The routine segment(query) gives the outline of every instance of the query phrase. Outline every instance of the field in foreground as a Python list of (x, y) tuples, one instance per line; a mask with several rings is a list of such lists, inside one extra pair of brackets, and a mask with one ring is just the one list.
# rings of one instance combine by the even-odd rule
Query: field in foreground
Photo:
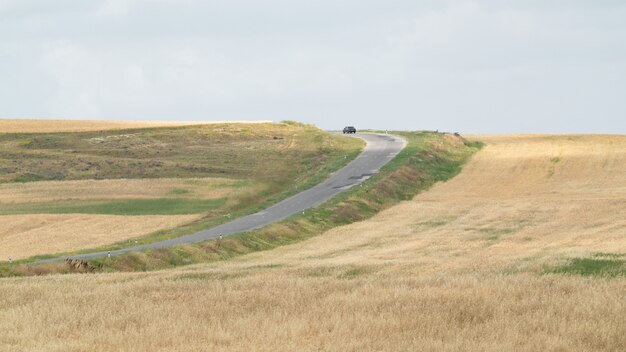
[[(118, 130), (104, 122), (98, 124), (88, 121), (66, 121), (56, 128), (93, 126), (108, 127), (114, 129), (76, 132), (32, 133), (4, 133), (0, 122), (0, 224), (0, 261), (115, 244), (122, 247), (127, 240), (151, 241), (155, 236), (167, 237), (181, 234), (173, 231), (193, 232), (242, 213), (247, 213), (318, 182), (356, 156), (363, 145), (361, 140), (331, 135), (312, 126), (295, 123), (219, 123), (173, 127), (145, 128), (151, 124), (137, 125), (132, 129)], [(187, 224), (192, 228), (185, 230), (176, 227)], [(49, 122), (40, 121), (41, 130)], [(115, 221), (115, 226), (109, 225), (109, 221)]]
[(301, 243), (221, 262), (150, 273), (125, 273), (0, 279), (0, 349), (53, 351), (72, 350), (194, 351), (199, 350), (382, 350), (517, 351), (625, 350), (626, 280), (620, 271), (608, 275), (586, 276), (550, 274), (556, 268), (564, 268), (572, 257), (597, 258), (620, 263), (626, 250), (626, 136), (480, 136), (488, 145), (452, 180), (365, 221), (340, 227)]

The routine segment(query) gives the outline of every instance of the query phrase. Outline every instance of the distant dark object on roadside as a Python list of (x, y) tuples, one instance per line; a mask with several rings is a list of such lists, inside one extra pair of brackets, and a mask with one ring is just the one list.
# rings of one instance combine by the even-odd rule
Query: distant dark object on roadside
[(344, 126), (343, 133), (346, 134), (353, 134), (357, 132), (355, 127), (351, 126), (346, 126), (345, 128)]

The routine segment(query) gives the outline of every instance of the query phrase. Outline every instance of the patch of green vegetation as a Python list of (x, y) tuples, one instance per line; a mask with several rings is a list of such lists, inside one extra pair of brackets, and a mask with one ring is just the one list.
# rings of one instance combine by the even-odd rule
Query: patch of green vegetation
[(12, 180), (12, 182), (22, 183), (46, 180), (47, 178), (41, 175), (37, 174), (29, 173), (24, 173), (26, 174), (22, 174), (15, 176)]
[(189, 190), (185, 189), (175, 188), (177, 189), (173, 189), (170, 193), (170, 195), (182, 195), (189, 194), (190, 192)]
[(306, 126), (306, 124), (297, 121), (289, 120), (282, 120), (281, 123), (284, 124), (292, 126)]
[(269, 269), (280, 268), (286, 266), (283, 264), (265, 264), (261, 265), (257, 265), (249, 267), (249, 269)]
[(372, 267), (362, 266), (349, 265), (347, 266), (320, 266), (312, 268), (305, 268), (301, 270), (300, 274), (304, 276), (315, 277), (336, 277), (340, 279), (352, 279), (372, 272)]
[(218, 275), (216, 275), (212, 273), (191, 273), (187, 274), (183, 274), (176, 277), (175, 280), (198, 280), (202, 281), (209, 280), (215, 280), (217, 276)]
[(486, 227), (482, 227), (484, 228), (479, 228), (478, 231), (484, 234), (486, 234), (489, 236), (485, 239), (489, 241), (494, 241), (500, 239), (501, 236), (505, 235), (510, 234), (517, 231), (519, 229), (511, 228), (502, 228)]
[(507, 228), (487, 227), (483, 227), (478, 229), (478, 231), (485, 234), (494, 235), (498, 235), (509, 234), (514, 232), (518, 229), (511, 228)]
[(503, 236), (513, 234), (518, 232), (533, 223), (527, 219), (520, 219), (518, 220), (509, 220), (494, 226), (486, 226), (474, 228), (471, 227), (464, 230), (468, 231), (477, 232), (481, 234), (486, 235), (486, 237), (480, 237), (475, 239), (480, 240), (495, 241), (499, 239)]
[(600, 252), (592, 254), (592, 257), (598, 258), (622, 258), (626, 257), (626, 254), (622, 253), (611, 253), (603, 252)]
[(430, 220), (428, 221), (424, 221), (416, 223), (414, 226), (419, 228), (422, 227), (431, 227), (429, 228), (439, 227), (443, 226), (449, 223), (449, 221), (443, 220)]
[(348, 269), (339, 275), (339, 278), (346, 279), (352, 279), (363, 275), (371, 272), (371, 269), (367, 267), (360, 266), (356, 266)]
[(556, 169), (555, 170), (555, 165), (559, 163), (561, 160), (562, 159), (558, 156), (556, 156), (549, 159), (552, 164), (548, 170), (548, 177), (552, 177), (555, 173)]
[(320, 266), (318, 267), (301, 269), (301, 274), (305, 276), (314, 277), (328, 277), (332, 276), (337, 272), (336, 268), (327, 266)]
[(178, 276), (173, 279), (177, 281), (180, 280), (203, 281), (219, 281), (244, 277), (243, 273), (226, 274), (222, 273), (190, 273), (184, 274)]
[[(333, 227), (366, 219), (385, 209), (402, 201), (411, 199), (417, 194), (428, 189), (437, 182), (445, 181), (457, 175), (466, 161), (482, 147), (481, 143), (467, 141), (461, 137), (448, 134), (432, 132), (395, 132), (407, 140), (407, 147), (377, 173), (359, 186), (345, 191), (321, 205), (283, 221), (254, 231), (232, 235), (220, 240), (207, 241), (202, 243), (142, 252), (134, 252), (127, 255), (91, 260), (94, 266), (104, 271), (129, 271), (154, 270), (192, 263), (224, 260), (252, 252), (272, 249), (283, 245), (295, 243), (322, 233)], [(196, 223), (176, 230), (172, 233), (161, 233), (161, 237), (174, 237), (203, 229), (211, 221)], [(9, 270), (3, 264), (0, 268), (0, 275), (4, 270), (4, 275), (28, 275), (31, 268), (41, 266), (15, 265)], [(58, 272), (59, 265), (49, 265), (50, 271)], [(185, 252), (185, 260), (180, 259)], [(150, 240), (159, 238), (153, 235)], [(239, 214), (233, 213), (233, 219)]]
[[(547, 270), (546, 273), (600, 277), (626, 277), (626, 260), (622, 259), (610, 259), (606, 258), (574, 258), (569, 260), (566, 264)], [(612, 255), (608, 257), (611, 258)]]
[(8, 205), (4, 205), (0, 210), (0, 215), (31, 214), (97, 214), (120, 215), (171, 215), (194, 214), (206, 212), (223, 206), (226, 201), (226, 198), (204, 200), (200, 199), (162, 198), (156, 199), (125, 200), (107, 201), (84, 201), (33, 203), (24, 203)]

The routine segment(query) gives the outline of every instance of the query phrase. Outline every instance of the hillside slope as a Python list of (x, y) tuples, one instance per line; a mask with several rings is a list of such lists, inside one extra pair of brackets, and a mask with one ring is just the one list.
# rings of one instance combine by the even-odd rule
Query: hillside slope
[(89, 121), (66, 121), (57, 127), (48, 121), (31, 121), (37, 128), (99, 127), (113, 129), (84, 132), (4, 133), (0, 122), (0, 224), (0, 262), (107, 245), (127, 246), (130, 240), (141, 241), (150, 236), (176, 237), (177, 231), (190, 233), (226, 221), (230, 217), (253, 212), (319, 182), (359, 154), (364, 144), (361, 140), (329, 134), (313, 126), (291, 122), (277, 123), (220, 123), (186, 126), (117, 130), (114, 123), (109, 127), (105, 121), (94, 125)]
[(624, 286), (626, 278), (605, 276), (590, 277), (550, 274), (550, 268), (566, 263), (570, 257), (596, 257), (621, 258), (626, 252), (626, 136), (478, 136), (486, 145), (455, 178), (364, 221), (336, 228), (307, 241), (222, 262), (151, 273), (126, 273), (1, 279), (0, 326), (0, 348), (55, 351), (57, 346), (71, 349), (152, 351), (157, 350), (360, 350), (526, 351), (549, 350), (555, 351), (626, 350)]

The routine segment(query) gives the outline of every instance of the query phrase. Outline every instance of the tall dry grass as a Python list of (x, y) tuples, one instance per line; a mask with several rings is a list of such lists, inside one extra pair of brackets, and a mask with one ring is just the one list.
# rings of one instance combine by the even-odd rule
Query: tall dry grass
[(67, 252), (106, 245), (146, 235), (159, 230), (169, 229), (189, 223), (202, 217), (202, 214), (188, 215), (153, 215), (131, 216), (88, 214), (28, 214), (24, 215), (0, 215), (0, 261), (6, 261), (10, 259), (21, 259), (39, 255)]
[(622, 351), (626, 343), (623, 332), (623, 318), (626, 308), (623, 298), (623, 282), (562, 277), (539, 277), (527, 274), (508, 276), (472, 274), (421, 275), (418, 268), (406, 268), (402, 274), (386, 271), (382, 268), (355, 277), (342, 268), (323, 270), (316, 268), (262, 268), (250, 266), (236, 270), (220, 268), (145, 274), (83, 275), (59, 277), (36, 277), (24, 279), (4, 279), (0, 289), (1, 295), (0, 348), (9, 351), (269, 351), (281, 350), (302, 351), (396, 351), (403, 350), (470, 351)]
[[(50, 120), (28, 119), (0, 119), (0, 133), (39, 133), (62, 132), (79, 132), (109, 130), (162, 127), (171, 127), (208, 124), (227, 123), (256, 123), (254, 122), (230, 121), (208, 121), (204, 122), (178, 121), (125, 121), (121, 120), (117, 121), (113, 120)], [(269, 121), (259, 121), (259, 123), (271, 122)]]
[[(20, 215), (0, 215), (0, 261), (26, 258), (30, 256), (65, 252), (97, 247), (147, 235), (156, 231), (169, 229), (186, 224), (201, 218), (204, 214), (188, 215), (164, 215), (130, 216), (87, 214), (22, 214)], [(190, 179), (137, 179), (103, 180), (47, 181), (0, 184), (0, 208), (42, 202), (64, 202), (105, 201), (168, 198), (201, 199), (213, 199), (228, 197), (228, 207), (263, 189), (263, 185), (245, 181), (221, 178), (192, 178)]]
[(455, 179), (379, 214), (371, 220), (340, 227), (305, 242), (236, 258), (230, 261), (151, 273), (80, 275), (1, 279), (0, 289), (0, 349), (50, 351), (73, 350), (184, 351), (303, 350), (362, 351), (434, 350), (443, 351), (626, 351), (626, 279), (543, 275), (543, 268), (571, 257), (600, 252), (626, 253), (626, 136), (481, 136), (488, 144)]
[(236, 197), (251, 191), (259, 191), (261, 185), (246, 184), (246, 187), (240, 187), (243, 181), (224, 178), (160, 178), (156, 179), (119, 179), (95, 180), (43, 181), (20, 183), (10, 183), (0, 184), (0, 205), (7, 204), (77, 200), (105, 200), (128, 199), (150, 199), (177, 196), (196, 199), (213, 199), (227, 196)]

